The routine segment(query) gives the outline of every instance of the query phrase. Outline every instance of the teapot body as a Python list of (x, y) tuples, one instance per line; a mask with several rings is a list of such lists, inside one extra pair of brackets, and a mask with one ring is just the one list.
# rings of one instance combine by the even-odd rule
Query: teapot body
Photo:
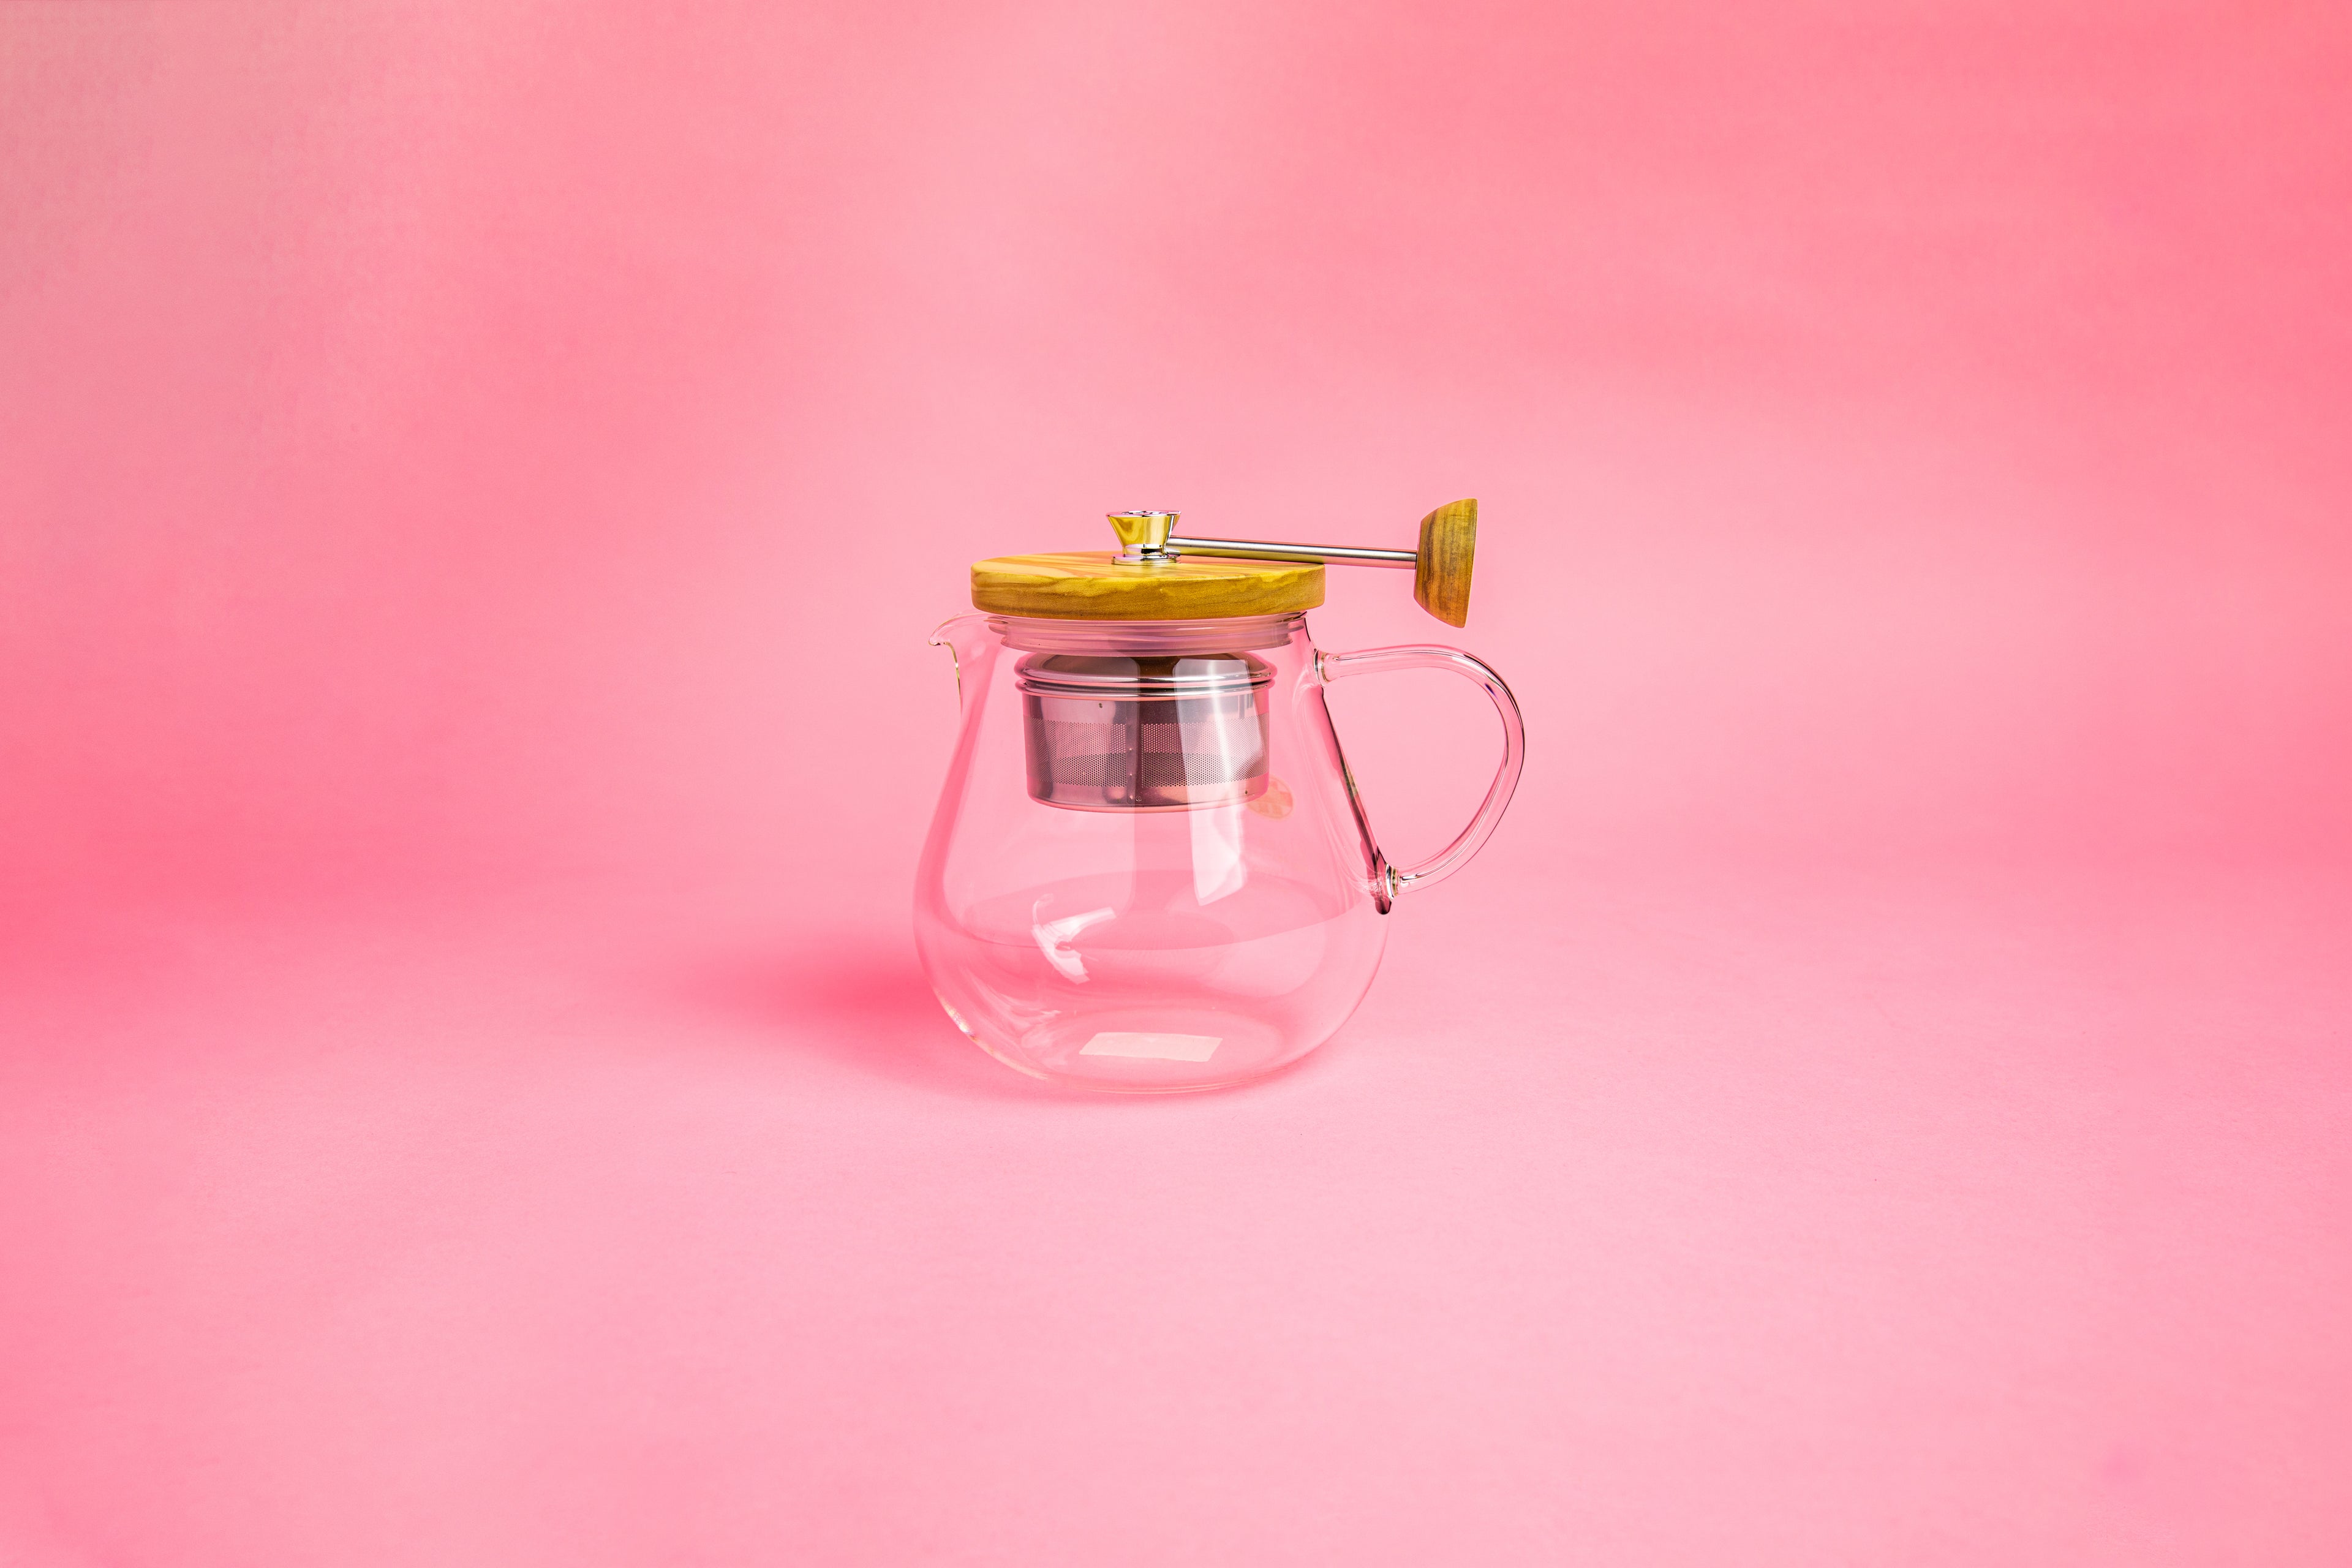
[(1297, 1059), (1336, 1033), (1365, 994), (1380, 960), (1394, 879), (1369, 830), (1322, 697), (1324, 673), (1301, 614), (1191, 621), (1118, 622), (965, 616), (933, 637), (954, 650), (963, 710), (958, 742), (919, 870), (915, 926), (922, 962), (938, 997), (963, 1033), (1001, 1061), (1034, 1077), (1086, 1087), (1145, 1092), (1213, 1088), (1253, 1079)]

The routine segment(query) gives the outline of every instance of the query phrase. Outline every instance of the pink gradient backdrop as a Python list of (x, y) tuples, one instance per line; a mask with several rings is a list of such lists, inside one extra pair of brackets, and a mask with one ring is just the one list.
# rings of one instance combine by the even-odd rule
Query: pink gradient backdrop
[[(2352, 1533), (2352, 23), (2321, 5), (800, 6), (64, 5), (0, 11), (0, 1563), (125, 1564), (879, 1562), (2345, 1563)], [(1401, 542), (1427, 506), (1472, 493), (1486, 510), (1470, 647), (1520, 690), (1532, 746), (1520, 801), (1479, 864), (1397, 914), (1388, 970), (1339, 1042), (1260, 1090), (1178, 1102), (1078, 1101), (1034, 1089), (960, 1042), (911, 966), (905, 893), (953, 720), (945, 659), (922, 645), (978, 554), (1097, 545), (1110, 506), (1179, 505), (1202, 528)], [(1435, 678), (1340, 689), (1333, 703), (1395, 848), (1433, 847), (1481, 786), (1492, 720)], [(1440, 639), (1386, 575), (1352, 575), (1315, 619), (1326, 647)]]

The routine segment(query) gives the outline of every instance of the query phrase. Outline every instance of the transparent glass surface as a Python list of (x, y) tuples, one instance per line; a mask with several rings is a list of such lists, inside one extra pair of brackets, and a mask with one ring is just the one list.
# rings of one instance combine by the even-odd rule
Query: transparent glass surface
[[(1416, 874), (1389, 868), (1370, 834), (1321, 696), (1335, 674), (1441, 657), (1480, 665), (1449, 650), (1378, 650), (1328, 676), (1300, 616), (1150, 623), (1056, 621), (971, 615), (946, 624), (932, 639), (953, 649), (963, 705), (961, 732), (919, 874), (915, 928), (928, 977), (955, 1024), (995, 1058), (1033, 1077), (1130, 1092), (1205, 1089), (1245, 1081), (1287, 1065), (1337, 1032), (1365, 994), (1380, 959), (1389, 903)], [(1443, 869), (1475, 850), (1517, 773), (1517, 712), (1506, 711), (1506, 773)]]

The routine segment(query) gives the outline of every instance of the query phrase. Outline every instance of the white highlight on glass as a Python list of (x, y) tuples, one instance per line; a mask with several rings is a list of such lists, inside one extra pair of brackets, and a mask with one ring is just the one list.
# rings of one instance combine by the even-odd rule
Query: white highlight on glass
[(1249, 875), (1244, 857), (1243, 807), (1236, 803), (1220, 806), (1197, 808), (1188, 814), (1195, 903), (1204, 907), (1242, 890)]
[(1222, 1037), (1156, 1033), (1107, 1032), (1095, 1034), (1078, 1055), (1196, 1062), (1207, 1060), (1221, 1043)]
[[(1088, 980), (1081, 954), (1063, 945), (1089, 927), (1113, 916), (1115, 910), (1107, 907), (1055, 921), (1033, 922), (1032, 934), (1046, 960), (1066, 978), (1082, 984)], [(1041, 910), (1045, 900), (1041, 900), (1033, 910), (1033, 919)]]

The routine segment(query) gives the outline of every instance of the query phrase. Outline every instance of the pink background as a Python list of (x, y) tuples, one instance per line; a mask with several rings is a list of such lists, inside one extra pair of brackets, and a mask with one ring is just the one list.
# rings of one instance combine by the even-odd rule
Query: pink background
[[(2323, 4), (823, 5), (35, 4), (0, 8), (0, 1563), (77, 1565), (870, 1563), (2344, 1563), (2352, 1544), (2352, 22)], [(1512, 678), (1531, 731), (1520, 800), (1480, 862), (1396, 914), (1385, 971), (1350, 1027), (1299, 1070), (1252, 1091), (1164, 1102), (1061, 1097), (984, 1060), (940, 1016), (911, 962), (907, 888), (954, 717), (945, 657), (922, 646), (980, 554), (1099, 546), (1110, 507), (1181, 506), (1197, 528), (1390, 543), (1456, 494), (1483, 500), (1485, 551), (1466, 645)], [(1476, 696), (1431, 676), (1346, 687), (1332, 700), (1393, 851), (1426, 853), (1475, 800), (1493, 738)], [(1325, 647), (1444, 639), (1387, 574), (1350, 574), (1314, 619)]]

